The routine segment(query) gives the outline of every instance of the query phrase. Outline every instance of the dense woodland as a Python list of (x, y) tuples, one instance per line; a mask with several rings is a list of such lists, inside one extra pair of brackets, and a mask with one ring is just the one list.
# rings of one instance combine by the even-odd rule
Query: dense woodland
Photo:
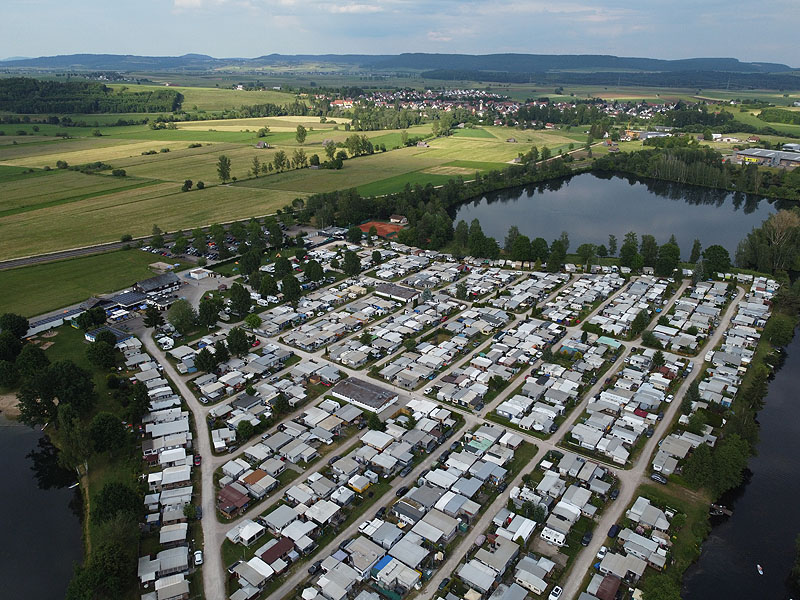
[(88, 81), (76, 81), (58, 82), (19, 77), (0, 79), (0, 110), (18, 113), (41, 114), (47, 113), (76, 114), (169, 112), (179, 110), (183, 99), (183, 95), (174, 90), (162, 89), (135, 92), (126, 90), (116, 91), (102, 84)]
[(650, 147), (641, 151), (611, 154), (598, 158), (592, 168), (597, 171), (630, 173), (639, 176), (722, 189), (783, 199), (800, 200), (800, 170), (769, 169), (759, 168), (754, 165), (734, 165), (723, 161), (720, 153), (713, 149), (703, 146), (688, 138), (654, 138), (646, 141), (645, 145)]

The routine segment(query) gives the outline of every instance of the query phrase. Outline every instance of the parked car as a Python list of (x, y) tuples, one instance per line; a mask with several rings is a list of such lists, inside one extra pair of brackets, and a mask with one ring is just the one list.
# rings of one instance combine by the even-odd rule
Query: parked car
[(308, 569), (308, 574), (312, 574), (316, 573), (319, 569), (322, 561), (317, 560), (319, 561), (314, 562)]
[(654, 428), (651, 426), (645, 430), (645, 435), (647, 438), (651, 438), (653, 436), (654, 432)]
[(438, 590), (440, 590), (440, 591), (447, 587), (448, 584), (449, 586), (450, 580), (449, 578), (444, 578), (440, 584), (439, 583)]
[(412, 467), (410, 466), (406, 466), (399, 472), (400, 477), (405, 477), (412, 471)]
[(657, 416), (657, 420), (659, 421), (663, 420), (664, 416), (664, 412), (662, 411), (660, 412), (659, 412)]
[(619, 494), (619, 490), (617, 487), (610, 492), (610, 496), (609, 496), (611, 500), (615, 500), (618, 498)]
[(195, 456), (194, 457), (194, 466), (200, 466), (201, 464), (201, 456), (197, 455)]
[(561, 596), (563, 591), (561, 587), (557, 586), (555, 586), (548, 596), (548, 600), (558, 600)]
[(596, 555), (597, 558), (601, 560), (606, 556), (608, 550), (606, 546), (601, 546), (601, 548), (600, 549)]
[(581, 540), (581, 544), (584, 546), (588, 546), (591, 541), (593, 536), (591, 531), (587, 531), (583, 536)]
[(659, 473), (654, 473), (650, 475), (651, 480), (652, 480), (657, 482), (665, 486), (668, 482), (667, 478), (663, 475)]
[(397, 497), (401, 497), (404, 495), (408, 492), (408, 487), (406, 486), (402, 486), (396, 491), (396, 495)]
[(328, 465), (332, 465), (333, 464), (341, 458), (339, 455), (335, 455), (328, 460)]
[(674, 395), (672, 394), (668, 394), (665, 399), (667, 403), (671, 403), (674, 399)]
[(377, 519), (383, 518), (386, 512), (386, 507), (384, 506), (379, 508), (375, 515), (375, 518), (379, 518)]
[(621, 529), (619, 525), (615, 524), (610, 527), (610, 528), (608, 532), (608, 537), (613, 538), (615, 538), (618, 534)]
[(203, 555), (202, 550), (196, 550), (193, 555), (194, 561), (195, 566), (199, 566), (203, 564)]

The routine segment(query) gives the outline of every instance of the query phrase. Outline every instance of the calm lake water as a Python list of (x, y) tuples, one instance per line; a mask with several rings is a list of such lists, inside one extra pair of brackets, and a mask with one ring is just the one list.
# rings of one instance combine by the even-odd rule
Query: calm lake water
[(541, 236), (550, 242), (566, 230), (569, 235), (571, 251), (583, 243), (608, 244), (608, 234), (615, 234), (621, 244), (623, 236), (629, 231), (654, 235), (659, 243), (665, 243), (674, 232), (682, 251), (682, 257), (687, 260), (694, 240), (699, 238), (704, 248), (716, 243), (726, 247), (733, 256), (739, 241), (756, 226), (776, 210), (773, 204), (756, 197), (693, 186), (627, 177), (587, 173), (538, 185), (495, 192), (458, 206), (455, 213), (456, 222), (462, 219), (469, 223), (475, 218), (479, 219), (484, 233), (496, 238), (502, 244), (509, 227), (515, 224), (522, 233), (532, 238)]
[[(800, 597), (796, 590), (792, 591), (786, 583), (795, 556), (794, 543), (800, 531), (800, 511), (797, 506), (800, 495), (800, 421), (797, 417), (798, 401), (797, 389), (800, 372), (800, 336), (796, 336), (788, 348), (784, 364), (770, 384), (764, 407), (757, 417), (761, 427), (757, 455), (749, 461), (749, 481), (721, 500), (734, 511), (733, 516), (716, 525), (703, 545), (701, 557), (687, 572), (684, 579), (683, 600), (695, 600), (753, 598), (777, 600)], [(764, 576), (757, 573), (756, 564), (762, 564)]]
[(78, 489), (67, 489), (75, 480), (74, 473), (61, 469), (57, 463), (56, 451), (41, 432), (10, 421), (0, 414), (0, 481), (3, 489), (0, 495), (0, 532), (3, 542), (0, 546), (0, 578), (3, 588), (0, 597), (33, 600), (63, 600), (75, 564), (82, 560), (81, 496)]

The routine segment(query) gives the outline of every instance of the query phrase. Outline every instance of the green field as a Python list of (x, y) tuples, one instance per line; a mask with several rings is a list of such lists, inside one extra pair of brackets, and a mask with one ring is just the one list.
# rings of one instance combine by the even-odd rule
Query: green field
[[(294, 103), (295, 95), (277, 91), (240, 91), (231, 89), (199, 87), (177, 87), (171, 86), (170, 88), (183, 94), (184, 99), (182, 108), (187, 111), (213, 111), (245, 105), (253, 105), (270, 103), (282, 105)], [(116, 88), (125, 87), (134, 92), (161, 89), (165, 86), (139, 85), (127, 84), (110, 84), (109, 87)]]
[(83, 301), (93, 295), (117, 290), (132, 285), (135, 281), (155, 275), (147, 266), (163, 258), (137, 249), (131, 249), (35, 265), (0, 271), (0, 311), (16, 313), (30, 317)]
[(800, 125), (787, 124), (781, 123), (773, 123), (761, 120), (757, 116), (760, 110), (741, 112), (738, 109), (730, 111), (733, 115), (735, 120), (758, 128), (765, 127), (770, 127), (782, 133), (787, 133), (800, 136)]
[(136, 236), (149, 235), (154, 224), (171, 231), (273, 213), (303, 194), (274, 190), (267, 191), (233, 186), (214, 186), (185, 193), (175, 183), (159, 183), (154, 185), (112, 193), (66, 204), (0, 217), (4, 235), (0, 237), (0, 258), (4, 259), (117, 240), (124, 234)]

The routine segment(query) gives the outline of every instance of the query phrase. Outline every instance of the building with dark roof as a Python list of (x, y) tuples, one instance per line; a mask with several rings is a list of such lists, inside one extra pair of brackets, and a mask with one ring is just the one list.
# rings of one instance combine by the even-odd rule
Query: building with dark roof
[(364, 409), (379, 413), (389, 406), (398, 398), (398, 394), (364, 380), (352, 377), (350, 377), (336, 384), (331, 390), (331, 393), (334, 397), (345, 401)]
[(408, 303), (420, 296), (420, 292), (415, 289), (409, 288), (392, 283), (381, 283), (376, 286), (375, 291), (376, 295), (388, 298), (392, 300)]
[(134, 291), (146, 294), (157, 294), (179, 290), (181, 283), (180, 279), (174, 272), (170, 272), (137, 282), (134, 286)]

